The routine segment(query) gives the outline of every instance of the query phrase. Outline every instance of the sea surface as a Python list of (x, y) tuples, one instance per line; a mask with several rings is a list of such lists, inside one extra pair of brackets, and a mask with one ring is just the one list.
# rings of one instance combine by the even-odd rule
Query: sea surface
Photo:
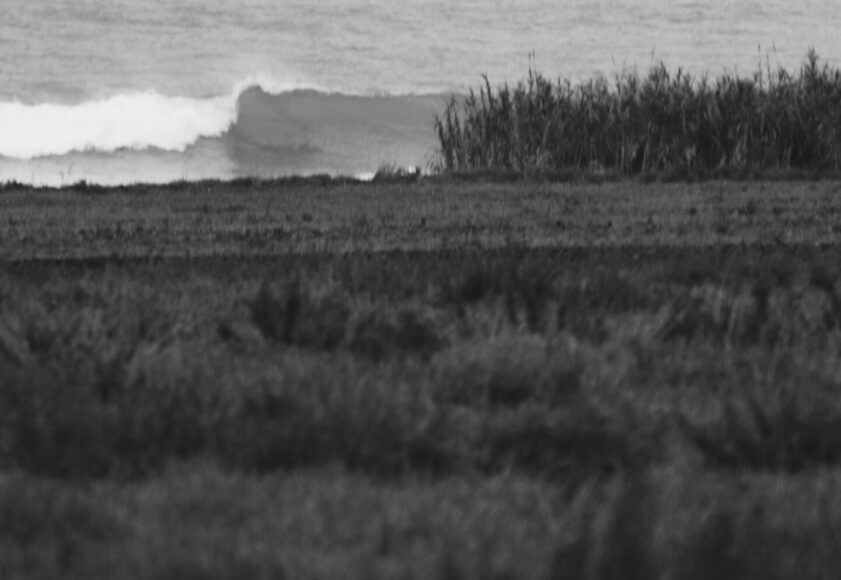
[(446, 96), (476, 87), (486, 73), (492, 84), (515, 83), (532, 67), (552, 78), (583, 79), (635, 69), (644, 74), (656, 61), (697, 74), (752, 73), (759, 65), (797, 70), (810, 46), (831, 66), (841, 64), (841, 3), (836, 0), (705, 0), (664, 2), (660, 0), (287, 0), (3, 0), (0, 4), (0, 180), (61, 186), (82, 180), (104, 184), (323, 173), (366, 176), (383, 166), (427, 168), (435, 156), (434, 116), (442, 111)]

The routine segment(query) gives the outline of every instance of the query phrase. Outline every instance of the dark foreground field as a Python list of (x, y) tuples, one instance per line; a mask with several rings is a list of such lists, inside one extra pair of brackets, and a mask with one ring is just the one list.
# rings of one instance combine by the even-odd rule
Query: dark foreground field
[(748, 183), (564, 185), (456, 184), (427, 180), (412, 184), (205, 184), (153, 189), (0, 191), (0, 579), (211, 579), (338, 578), (497, 579), (713, 579), (838, 578), (841, 564), (841, 183)]

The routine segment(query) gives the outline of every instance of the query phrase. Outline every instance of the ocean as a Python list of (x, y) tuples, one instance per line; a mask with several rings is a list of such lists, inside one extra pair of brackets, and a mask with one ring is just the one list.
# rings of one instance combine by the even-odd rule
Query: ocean
[(518, 82), (532, 66), (548, 77), (578, 80), (635, 69), (643, 73), (657, 61), (695, 74), (752, 73), (760, 64), (797, 70), (811, 46), (833, 67), (841, 63), (841, 4), (831, 0), (705, 0), (663, 2), (659, 0), (401, 0), (236, 0), (2, 0), (0, 43), (0, 180), (46, 185), (66, 185), (83, 180), (103, 184), (315, 174), (369, 176), (382, 166), (427, 168), (434, 159), (436, 144), (433, 123), (447, 96), (477, 87), (485, 73), (493, 85)]

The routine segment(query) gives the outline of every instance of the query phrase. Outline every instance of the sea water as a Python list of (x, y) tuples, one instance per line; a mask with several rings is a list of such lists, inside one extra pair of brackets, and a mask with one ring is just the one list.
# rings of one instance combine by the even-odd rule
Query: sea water
[(383, 166), (428, 166), (435, 158), (434, 118), (443, 110), (446, 96), (478, 86), (484, 73), (493, 85), (518, 82), (531, 66), (551, 78), (578, 80), (630, 70), (644, 73), (657, 62), (695, 74), (753, 73), (759, 65), (797, 70), (811, 46), (833, 67), (841, 63), (841, 3), (829, 0), (704, 0), (663, 2), (659, 0), (301, 0), (2, 0), (0, 7), (0, 180), (61, 186), (82, 180), (105, 184), (324, 173), (364, 176)]

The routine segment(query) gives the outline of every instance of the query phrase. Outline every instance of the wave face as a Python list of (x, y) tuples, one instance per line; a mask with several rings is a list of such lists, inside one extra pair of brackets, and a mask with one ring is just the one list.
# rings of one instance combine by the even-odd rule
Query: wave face
[(272, 92), (258, 84), (235, 89), (230, 96), (204, 99), (167, 97), (151, 92), (129, 94), (75, 105), (0, 103), (0, 179), (47, 185), (61, 185), (83, 180), (94, 183), (111, 184), (250, 176), (273, 177), (282, 175), (324, 173), (350, 175), (371, 172), (385, 164), (400, 166), (425, 166), (433, 156), (435, 144), (433, 129), (434, 116), (443, 108), (442, 96), (353, 96), (306, 89)]
[(385, 163), (399, 166), (422, 165), (429, 161), (435, 146), (433, 127), (435, 114), (441, 111), (444, 99), (439, 96), (352, 96), (303, 90), (275, 95), (267, 93), (258, 87), (252, 87), (239, 95), (237, 120), (222, 138), (230, 157), (241, 167), (255, 166), (269, 171), (273, 168), (292, 165), (307, 172), (351, 173), (374, 170)]

